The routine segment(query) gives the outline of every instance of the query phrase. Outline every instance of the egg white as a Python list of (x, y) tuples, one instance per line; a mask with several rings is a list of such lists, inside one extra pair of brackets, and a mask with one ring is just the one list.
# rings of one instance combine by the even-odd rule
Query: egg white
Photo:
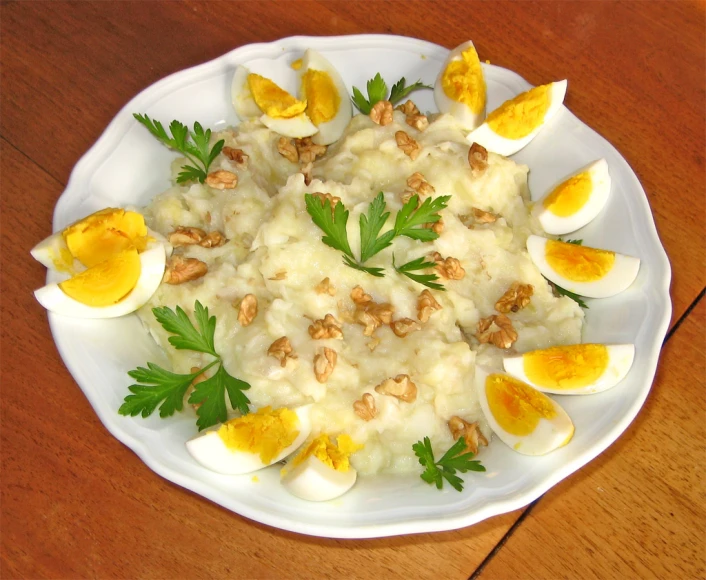
[(551, 118), (555, 116), (562, 106), (567, 88), (567, 81), (563, 80), (551, 83), (550, 89), (550, 102), (542, 122), (525, 137), (518, 139), (509, 139), (498, 134), (489, 127), (487, 120), (476, 129), (467, 135), (467, 140), (470, 143), (477, 143), (490, 151), (506, 156), (512, 155), (516, 153), (524, 147), (538, 134)]
[(312, 454), (294, 468), (287, 468), (281, 480), (283, 486), (295, 496), (308, 501), (325, 501), (333, 499), (342, 495), (352, 488), (357, 478), (357, 471), (351, 467), (346, 471), (339, 471), (330, 467)]
[(531, 381), (525, 372), (524, 363), (524, 358), (528, 353), (520, 355), (505, 357), (503, 363), (505, 371), (542, 392), (548, 393), (570, 395), (583, 395), (601, 392), (613, 387), (622, 381), (629, 371), (634, 361), (635, 349), (634, 344), (615, 344), (613, 345), (605, 345), (609, 359), (607, 367), (598, 379), (591, 383), (578, 388), (558, 388), (548, 387)]
[(632, 256), (616, 253), (613, 267), (600, 279), (590, 282), (578, 282), (567, 278), (555, 271), (546, 259), (546, 249), (547, 238), (534, 235), (530, 235), (527, 240), (527, 249), (531, 259), (544, 277), (561, 287), (573, 293), (590, 298), (603, 298), (613, 296), (627, 289), (636, 279), (640, 266), (640, 259)]
[(228, 448), (218, 433), (218, 426), (202, 433), (186, 442), (186, 447), (191, 456), (200, 464), (208, 469), (222, 474), (233, 475), (244, 474), (259, 470), (282, 460), (297, 450), (308, 437), (311, 431), (311, 422), (309, 413), (311, 404), (293, 409), (299, 420), (298, 428), (299, 433), (293, 442), (266, 464), (261, 459), (259, 453), (252, 453)]
[(276, 118), (266, 115), (260, 116), (260, 121), (268, 128), (277, 133), (286, 137), (295, 138), (302, 138), (311, 136), (316, 134), (319, 130), (311, 121), (305, 112), (294, 117), (288, 118)]
[(501, 441), (517, 452), (526, 455), (543, 455), (567, 444), (573, 436), (574, 426), (569, 416), (560, 405), (542, 393), (537, 390), (536, 395), (544, 398), (551, 404), (556, 414), (550, 419), (540, 418), (534, 431), (528, 435), (520, 436), (510, 433), (503, 429), (491, 411), (486, 392), (485, 384), (488, 376), (495, 373), (481, 367), (476, 367), (475, 381), (481, 408), (491, 428)]
[[(546, 233), (553, 235), (564, 235), (575, 231), (586, 225), (594, 219), (605, 206), (608, 200), (611, 188), (611, 180), (608, 168), (608, 162), (604, 159), (600, 159), (585, 166), (565, 178), (548, 190), (547, 194), (535, 204), (533, 211)], [(574, 213), (568, 216), (559, 216), (544, 206), (543, 202), (556, 188), (573, 177), (584, 172), (588, 172), (591, 183), (591, 188), (589, 196), (585, 203)]]
[(248, 82), (248, 75), (252, 72), (242, 64), (236, 68), (231, 85), (231, 101), (235, 111), (240, 120), (244, 121), (261, 116), (262, 112), (256, 103), (250, 90)]

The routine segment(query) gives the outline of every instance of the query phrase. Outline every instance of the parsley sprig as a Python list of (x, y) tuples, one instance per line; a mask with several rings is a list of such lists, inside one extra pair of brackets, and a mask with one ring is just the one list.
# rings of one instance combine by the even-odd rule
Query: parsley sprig
[(413, 445), (413, 449), (421, 464), (426, 470), (419, 476), (429, 484), (435, 484), (438, 489), (442, 489), (445, 480), (459, 492), (463, 490), (463, 480), (455, 474), (457, 470), (463, 473), (468, 471), (483, 472), (487, 469), (477, 460), (472, 460), (474, 454), (470, 452), (463, 453), (466, 445), (464, 437), (459, 438), (437, 462), (434, 455), (429, 437), (424, 437), (423, 441), (418, 442)]
[(393, 253), (393, 267), (398, 273), (407, 277), (416, 282), (435, 290), (445, 291), (447, 289), (441, 284), (437, 283), (438, 277), (436, 274), (418, 274), (413, 272), (427, 269), (435, 267), (437, 263), (426, 261), (424, 257), (420, 257), (399, 266), (396, 265)]
[(432, 89), (432, 86), (424, 84), (419, 80), (411, 85), (407, 86), (405, 78), (403, 77), (393, 85), (388, 98), (388, 88), (386, 83), (378, 72), (373, 79), (368, 80), (366, 87), (368, 96), (367, 100), (362, 93), (357, 87), (353, 87), (353, 95), (352, 100), (355, 106), (364, 114), (369, 114), (372, 107), (379, 101), (388, 100), (394, 105), (406, 97), (412, 92), (423, 88)]
[(195, 180), (204, 183), (210, 166), (215, 159), (220, 153), (224, 144), (224, 140), (219, 140), (214, 146), (210, 148), (211, 129), (204, 130), (200, 123), (195, 122), (193, 132), (189, 131), (188, 127), (176, 120), (172, 121), (169, 126), (171, 138), (167, 133), (160, 121), (150, 119), (147, 115), (133, 114), (134, 118), (147, 128), (149, 132), (169, 148), (184, 154), (193, 165), (184, 165), (177, 177), (177, 184)]
[[(581, 308), (585, 309), (589, 309), (589, 308), (579, 295), (569, 291), (558, 285), (550, 281), (550, 283), (556, 294), (560, 296), (566, 296), (575, 301)], [(559, 241), (566, 243), (578, 245), (582, 245), (583, 241), (582, 239), (576, 239), (562, 240), (562, 238), (558, 238), (558, 242)]]
[(119, 410), (121, 415), (149, 417), (159, 406), (160, 417), (164, 418), (182, 410), (185, 393), (194, 380), (215, 365), (219, 365), (218, 370), (210, 377), (196, 384), (187, 402), (200, 405), (197, 409), (197, 427), (201, 430), (227, 420), (227, 411), (225, 401), (226, 392), (233, 408), (244, 414), (249, 412), (249, 400), (243, 391), (251, 388), (249, 384), (230, 375), (226, 370), (215, 348), (216, 316), (209, 316), (208, 308), (196, 300), (194, 311), (195, 326), (181, 307), (177, 306), (175, 312), (167, 307), (152, 308), (152, 313), (165, 330), (174, 335), (169, 337), (169, 343), (176, 349), (200, 352), (213, 356), (214, 360), (194, 373), (178, 374), (166, 370), (151, 362), (147, 362), (147, 368), (140, 367), (127, 373), (137, 382), (129, 387), (130, 395), (126, 396)]

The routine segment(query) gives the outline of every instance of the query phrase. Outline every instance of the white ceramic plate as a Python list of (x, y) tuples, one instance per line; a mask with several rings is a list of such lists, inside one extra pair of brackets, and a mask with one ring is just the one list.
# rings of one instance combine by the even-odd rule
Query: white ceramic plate
[[(637, 414), (649, 392), (672, 310), (669, 297), (670, 267), (659, 240), (644, 191), (625, 159), (606, 141), (564, 108), (531, 144), (514, 157), (530, 167), (530, 187), (535, 198), (566, 174), (600, 157), (607, 158), (613, 179), (611, 201), (597, 219), (575, 235), (591, 245), (641, 257), (642, 265), (636, 282), (626, 291), (613, 298), (589, 301), (583, 340), (608, 343), (634, 342), (637, 356), (629, 376), (611, 391), (584, 397), (557, 397), (575, 422), (576, 434), (568, 445), (542, 458), (520, 456), (496, 439), (482, 456), (486, 474), (468, 474), (462, 494), (447, 486), (440, 492), (416, 476), (361, 478), (353, 491), (336, 500), (322, 504), (305, 502), (289, 495), (280, 485), (277, 467), (259, 472), (257, 483), (249, 476), (222, 476), (198, 466), (187, 453), (183, 442), (195, 433), (194, 419), (176, 416), (163, 421), (157, 415), (146, 419), (119, 416), (117, 412), (131, 382), (126, 371), (163, 357), (134, 315), (115, 320), (81, 321), (49, 314), (51, 328), (62, 358), (106, 427), (158, 474), (243, 516), (280, 528), (327, 537), (358, 538), (446, 530), (470, 525), (489, 517), (525, 506), (607, 448), (621, 434)], [(213, 61), (169, 76), (139, 94), (118, 114), (101, 137), (76, 166), (54, 213), (54, 230), (105, 206), (146, 205), (154, 195), (168, 188), (169, 165), (174, 156), (131, 117), (136, 111), (166, 122), (176, 118), (190, 125), (196, 120), (213, 129), (238, 124), (230, 103), (230, 80), (237, 64), (272, 58), (286, 65), (310, 46), (320, 51), (337, 67), (349, 87), (362, 87), (378, 71), (391, 84), (402, 76), (432, 84), (448, 51), (440, 46), (405, 37), (366, 35), (322, 38), (294, 37), (272, 43), (243, 46)], [(488, 111), (530, 86), (515, 72), (484, 64), (488, 90)], [(432, 91), (415, 92), (414, 99), (422, 110), (435, 110)]]

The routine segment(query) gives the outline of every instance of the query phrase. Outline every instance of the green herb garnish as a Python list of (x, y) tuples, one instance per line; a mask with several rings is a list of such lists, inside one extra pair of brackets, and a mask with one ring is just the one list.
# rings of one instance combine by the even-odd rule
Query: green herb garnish
[(158, 121), (150, 119), (147, 115), (133, 114), (134, 118), (147, 128), (156, 138), (169, 148), (184, 154), (193, 165), (184, 165), (177, 177), (177, 183), (183, 183), (194, 180), (204, 183), (207, 176), (210, 165), (220, 153), (224, 144), (224, 140), (219, 140), (214, 146), (210, 147), (211, 129), (204, 130), (198, 121), (194, 123), (194, 131), (190, 132), (187, 126), (175, 120), (170, 123), (169, 127), (172, 137), (168, 135), (162, 124)]
[(557, 294), (561, 296), (566, 296), (575, 301), (581, 308), (586, 309), (590, 309), (583, 300), (582, 300), (580, 296), (565, 289), (552, 282), (550, 283)]
[(406, 87), (406, 81), (404, 77), (394, 84), (388, 98), (388, 88), (386, 83), (378, 72), (373, 79), (368, 80), (366, 85), (368, 97), (367, 100), (362, 93), (357, 87), (353, 87), (353, 96), (352, 100), (354, 104), (362, 113), (367, 115), (375, 104), (380, 101), (388, 100), (394, 105), (406, 97), (412, 92), (423, 88), (432, 89), (432, 86), (423, 84), (420, 80)]
[(424, 256), (401, 265), (397, 266), (395, 262), (394, 253), (393, 255), (393, 268), (399, 273), (419, 283), (432, 289), (444, 291), (447, 289), (441, 284), (435, 282), (439, 278), (434, 274), (416, 274), (412, 272), (427, 269), (437, 266), (435, 262), (426, 262)]
[(249, 398), (242, 392), (250, 388), (249, 384), (230, 375), (225, 369), (220, 356), (215, 349), (214, 339), (216, 324), (216, 316), (209, 316), (208, 308), (196, 300), (194, 311), (195, 326), (184, 311), (177, 305), (176, 312), (167, 307), (152, 308), (152, 312), (165, 330), (173, 334), (168, 340), (174, 348), (205, 353), (216, 358), (195, 373), (177, 374), (166, 370), (151, 362), (146, 363), (148, 368), (140, 367), (127, 373), (138, 382), (128, 387), (131, 394), (126, 397), (118, 412), (122, 415), (149, 417), (159, 405), (159, 416), (163, 418), (182, 410), (185, 393), (194, 380), (216, 364), (221, 365), (213, 376), (196, 384), (188, 400), (189, 403), (200, 404), (196, 411), (198, 416), (197, 425), (200, 430), (225, 421), (227, 417), (225, 398), (226, 392), (233, 408), (246, 415), (249, 411)]
[(423, 441), (418, 442), (413, 445), (414, 452), (425, 471), (419, 476), (429, 484), (435, 484), (438, 489), (442, 489), (444, 478), (459, 492), (463, 490), (463, 480), (455, 474), (457, 470), (463, 473), (468, 471), (483, 472), (487, 469), (477, 460), (472, 460), (474, 454), (470, 452), (463, 453), (466, 446), (464, 437), (459, 438), (453, 446), (449, 448), (439, 461), (435, 460), (429, 437), (424, 437)]

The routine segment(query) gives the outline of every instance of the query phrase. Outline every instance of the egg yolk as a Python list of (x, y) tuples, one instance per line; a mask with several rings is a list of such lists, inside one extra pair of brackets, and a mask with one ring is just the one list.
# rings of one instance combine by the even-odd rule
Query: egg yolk
[(286, 408), (282, 408), (274, 410), (268, 406), (262, 408), (255, 412), (227, 421), (216, 431), (229, 449), (251, 453), (258, 454), (264, 464), (268, 464), (287, 447), (291, 445), (299, 434), (299, 420), (296, 413)]
[(88, 216), (66, 228), (61, 234), (71, 255), (88, 268), (92, 267), (117, 254), (133, 247), (139, 252), (144, 250), (147, 244), (147, 230), (143, 216), (137, 212), (127, 211), (121, 209), (107, 208)]
[(292, 118), (304, 112), (307, 106), (306, 101), (300, 101), (269, 79), (254, 73), (250, 73), (247, 78), (249, 87), (254, 100), (259, 108), (268, 116), (274, 118)]
[(580, 344), (569, 346), (561, 346), (530, 352), (523, 355), (523, 365), (525, 373), (532, 382), (543, 387), (555, 389), (572, 389), (584, 387), (595, 383), (607, 370), (609, 361), (608, 350), (605, 345), (597, 344)]
[(526, 436), (533, 433), (541, 418), (550, 419), (556, 416), (556, 411), (553, 403), (549, 397), (520, 381), (506, 375), (492, 374), (487, 377), (485, 385), (485, 391), (491, 413), (502, 429), (513, 435), (520, 436)]
[(520, 139), (525, 137), (542, 124), (549, 108), (550, 100), (550, 90), (551, 83), (533, 88), (503, 103), (500, 107), (489, 114), (486, 121), (488, 126), (497, 134), (508, 139)]
[(362, 448), (362, 446), (354, 443), (350, 436), (345, 434), (339, 435), (336, 439), (337, 444), (333, 443), (327, 434), (321, 434), (310, 442), (293, 460), (291, 467), (295, 467), (300, 464), (312, 455), (331, 468), (337, 471), (346, 472), (350, 469), (350, 464), (349, 460), (350, 454)]
[(112, 257), (59, 284), (60, 289), (70, 297), (77, 301), (92, 307), (101, 307), (113, 305), (122, 300), (136, 285), (139, 279), (141, 271), (141, 262), (137, 249), (133, 247), (116, 254)]
[(303, 64), (303, 60), (301, 58), (294, 60), (290, 65), (293, 70), (299, 70), (302, 68)]
[(545, 250), (545, 255), (547, 262), (554, 271), (569, 280), (576, 282), (591, 282), (601, 279), (613, 268), (615, 261), (615, 253), (610, 251), (586, 247), (553, 240), (547, 240)]
[(479, 58), (474, 47), (472, 45), (461, 53), (461, 59), (450, 62), (444, 71), (441, 80), (443, 90), (447, 97), (457, 102), (465, 103), (473, 113), (479, 113), (484, 109), (486, 101), (486, 87)]
[(562, 217), (567, 217), (575, 214), (587, 203), (592, 191), (592, 182), (590, 172), (582, 172), (566, 180), (556, 187), (543, 201), (543, 207), (555, 215)]
[(308, 103), (307, 110), (307, 114), (314, 125), (319, 125), (334, 118), (340, 105), (341, 99), (330, 75), (325, 72), (309, 69), (303, 76), (303, 90)]

